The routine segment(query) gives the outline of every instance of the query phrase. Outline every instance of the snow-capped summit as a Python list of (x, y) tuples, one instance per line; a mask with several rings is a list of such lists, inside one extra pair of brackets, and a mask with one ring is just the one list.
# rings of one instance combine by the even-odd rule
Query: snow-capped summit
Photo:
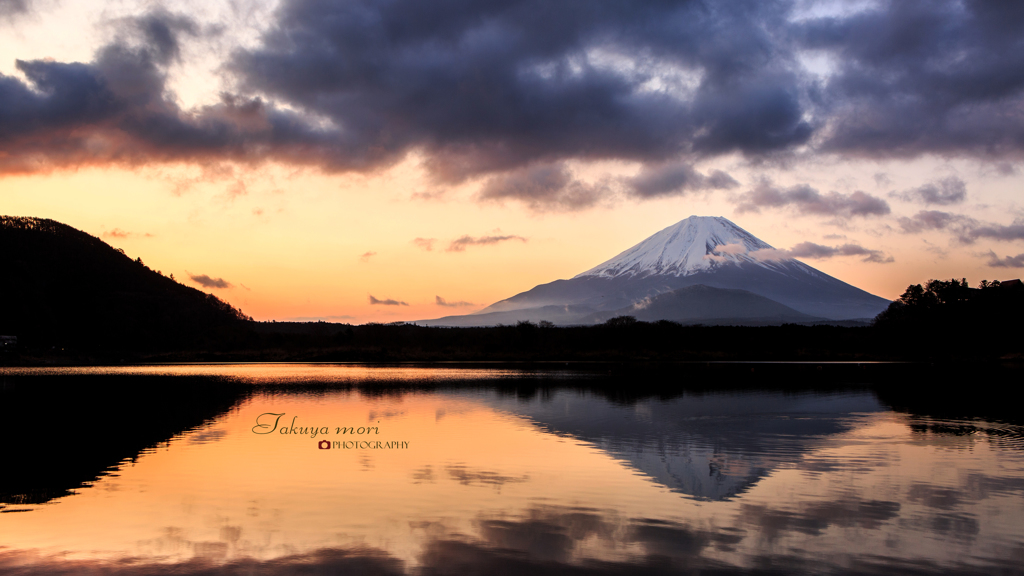
[(640, 243), (609, 260), (574, 277), (577, 278), (592, 276), (609, 277), (647, 275), (661, 275), (684, 276), (708, 270), (721, 262), (747, 262), (766, 265), (748, 254), (760, 250), (769, 250), (773, 247), (755, 237), (724, 217), (691, 216), (658, 232)]
[(598, 322), (616, 315), (631, 315), (648, 320), (663, 319), (684, 322), (754, 323), (812, 322), (818, 320), (870, 319), (886, 308), (890, 302), (832, 277), (788, 256), (723, 217), (691, 216), (651, 236), (613, 258), (570, 279), (549, 282), (493, 304), (473, 314), (423, 321), (432, 325), (473, 326), (545, 320), (558, 324), (582, 324)]

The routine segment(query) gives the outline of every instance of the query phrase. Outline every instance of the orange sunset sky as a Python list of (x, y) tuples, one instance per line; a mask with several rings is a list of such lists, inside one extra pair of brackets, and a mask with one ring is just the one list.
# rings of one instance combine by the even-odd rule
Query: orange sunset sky
[(214, 293), (258, 320), (399, 321), (467, 313), (545, 282), (572, 277), (689, 215), (725, 216), (754, 235), (831, 275), (890, 300), (928, 278), (1008, 279), (1020, 277), (1024, 262), (1024, 57), (1024, 40), (999, 24), (1009, 18), (985, 3), (792, 2), (624, 3), (458, 2), (284, 0), (203, 2), (0, 0), (0, 214), (50, 218), (88, 232), (186, 284)]

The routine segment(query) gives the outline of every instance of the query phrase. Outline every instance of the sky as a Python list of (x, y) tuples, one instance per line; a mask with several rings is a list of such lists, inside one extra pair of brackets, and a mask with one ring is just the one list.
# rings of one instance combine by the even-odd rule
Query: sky
[(355, 323), (425, 319), (470, 312), (535, 286), (586, 271), (688, 215), (724, 216), (772, 246), (848, 283), (889, 299), (930, 278), (1011, 279), (1024, 271), (1024, 4), (994, 0), (928, 1), (410, 0), (111, 0), (0, 0), (0, 214), (53, 219), (88, 232), (181, 282), (215, 294), (258, 320), (321, 320)]

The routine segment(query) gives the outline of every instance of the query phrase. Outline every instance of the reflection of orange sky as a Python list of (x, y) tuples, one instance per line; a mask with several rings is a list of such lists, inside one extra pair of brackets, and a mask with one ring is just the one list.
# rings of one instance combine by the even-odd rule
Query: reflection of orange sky
[[(235, 168), (222, 172), (185, 167), (149, 167), (134, 172), (115, 169), (94, 169), (1, 179), (5, 214), (53, 218), (97, 236), (188, 284), (187, 272), (227, 279), (234, 288), (213, 292), (258, 319), (317, 318), (354, 322), (422, 319), (469, 312), (542, 283), (570, 277), (612, 257), (655, 232), (690, 215), (723, 215), (776, 247), (790, 247), (805, 240), (829, 246), (852, 241), (894, 255), (896, 265), (866, 264), (854, 257), (806, 261), (820, 270), (889, 299), (898, 296), (909, 283), (966, 275), (972, 283), (1006, 275), (981, 266), (975, 248), (951, 246), (944, 235), (908, 237), (892, 231), (893, 222), (858, 220), (839, 230), (808, 217), (790, 218), (775, 212), (736, 214), (726, 195), (693, 196), (638, 202), (624, 200), (577, 214), (535, 214), (517, 204), (501, 205), (475, 202), (476, 183), (441, 190), (428, 183), (413, 159), (393, 169), (372, 176), (328, 175), (285, 167)], [(470, 247), (463, 252), (445, 252), (448, 242), (464, 235), (476, 236), (518, 234), (529, 241)], [(589, 169), (595, 179), (605, 172), (627, 174), (636, 167), (610, 164)], [(452, 302), (472, 302), (476, 307), (448, 308), (435, 305), (436, 295)], [(371, 306), (369, 296), (406, 302), (410, 306)], [(427, 252), (412, 243), (415, 238), (436, 238), (434, 250)], [(823, 190), (837, 176), (809, 173)], [(102, 237), (114, 229), (136, 234), (128, 237)], [(412, 198), (417, 193), (441, 193), (433, 200)], [(979, 213), (979, 217), (1005, 221), (1003, 214)], [(928, 174), (915, 174), (906, 178), (908, 187)], [(375, 252), (363, 262), (359, 256)], [(1003, 197), (1002, 187), (992, 193)]]
[[(370, 545), (411, 560), (417, 550), (425, 523), (435, 523), (447, 530), (470, 534), (478, 513), (518, 513), (536, 502), (594, 505), (648, 515), (669, 504), (679, 505), (678, 497), (661, 490), (591, 447), (541, 433), (518, 417), (496, 414), (477, 402), (419, 394), (366, 398), (356, 393), (332, 393), (316, 399), (291, 396), (258, 396), (208, 428), (179, 437), (123, 467), (117, 476), (100, 479), (94, 486), (28, 513), (3, 515), (0, 532), (7, 547), (66, 553), (69, 558), (138, 556), (179, 560), (201, 552), (265, 558), (331, 546)], [(382, 434), (374, 439), (408, 441), (408, 450), (376, 451), (318, 450), (314, 438), (255, 434), (250, 431), (258, 415), (268, 411), (283, 412), (300, 424), (366, 426), (372, 414)], [(210, 443), (197, 443), (197, 438), (226, 434)], [(664, 501), (651, 509), (651, 498)]]
[[(1024, 461), (981, 440), (959, 437), (924, 438), (911, 433), (905, 416), (882, 413), (861, 418), (862, 425), (828, 439), (793, 463), (770, 464), (771, 459), (735, 460), (741, 466), (768, 467), (768, 474), (738, 498), (700, 503), (672, 491), (589, 444), (547, 433), (522, 417), (490, 408), (487, 392), (410, 392), (368, 396), (359, 392), (334, 391), (315, 396), (278, 392), (258, 394), (214, 422), (174, 438), (77, 493), (18, 514), (0, 514), (0, 539), (8, 551), (33, 550), (41, 557), (112, 560), (130, 557), (165, 563), (199, 556), (216, 561), (244, 557), (268, 559), (326, 548), (378, 548), (413, 565), (431, 538), (479, 538), (482, 519), (515, 520), (576, 509), (600, 516), (612, 532), (576, 543), (573, 559), (627, 560), (642, 551), (643, 543), (626, 538), (633, 522), (666, 522), (710, 533), (724, 530), (741, 538), (732, 547), (704, 549), (703, 556), (745, 566), (768, 550), (832, 558), (880, 553), (951, 563), (965, 553), (998, 558), (998, 548), (1021, 537), (1024, 501), (1010, 493), (991, 493), (975, 501), (968, 493), (956, 513), (978, 518), (979, 532), (974, 540), (941, 539), (926, 530), (906, 530), (906, 523), (930, 523), (936, 510), (907, 496), (918, 486), (957, 489), (965, 484), (965, 475), (1024, 478)], [(259, 414), (283, 412), (282, 425), (297, 415), (297, 426), (379, 426), (379, 441), (409, 441), (408, 450), (318, 450), (316, 438), (251, 432)], [(899, 517), (857, 517), (856, 512), (894, 505)]]

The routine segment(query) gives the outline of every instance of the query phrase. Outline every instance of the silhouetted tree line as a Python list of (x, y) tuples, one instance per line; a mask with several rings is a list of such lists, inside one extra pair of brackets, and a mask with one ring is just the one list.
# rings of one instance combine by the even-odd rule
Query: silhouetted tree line
[(923, 284), (910, 285), (901, 296), (874, 319), (874, 327), (909, 352), (918, 354), (931, 350), (936, 353), (965, 353), (975, 355), (989, 355), (1022, 354), (1020, 329), (1024, 320), (1024, 285), (1018, 280), (1001, 282), (982, 280), (976, 288), (971, 288), (966, 279), (933, 280)]

